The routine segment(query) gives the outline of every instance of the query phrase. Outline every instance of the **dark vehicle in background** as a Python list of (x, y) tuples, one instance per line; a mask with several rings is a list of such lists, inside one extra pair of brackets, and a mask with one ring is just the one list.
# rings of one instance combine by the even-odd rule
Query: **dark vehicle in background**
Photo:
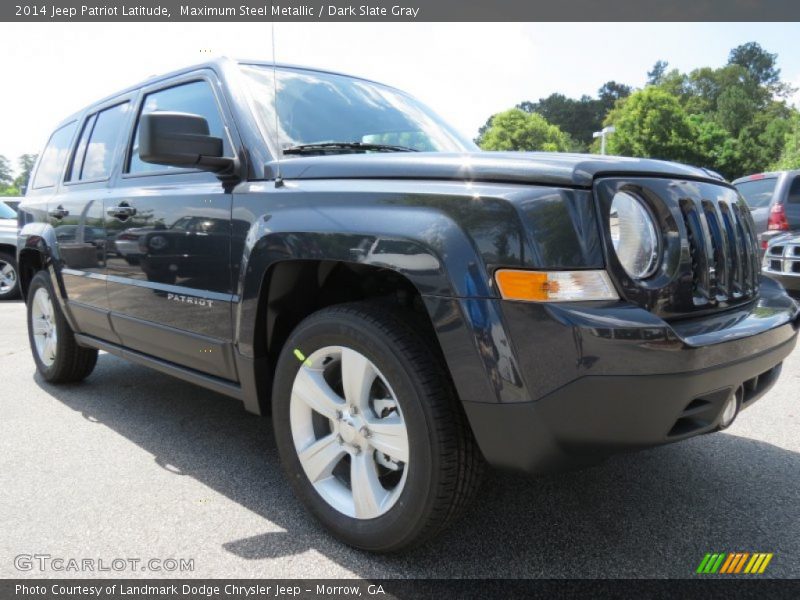
[[(78, 382), (91, 374), (100, 349), (241, 400), (248, 411), (271, 416), (281, 461), (297, 497), (338, 538), (363, 549), (388, 552), (420, 545), (454, 520), (476, 495), (485, 464), (536, 474), (600, 461), (615, 453), (656, 446), (723, 429), (772, 387), (797, 340), (800, 310), (777, 283), (761, 276), (756, 233), (749, 210), (735, 188), (702, 169), (659, 161), (571, 154), (482, 152), (422, 104), (399, 90), (363, 79), (305, 68), (221, 59), (141, 83), (87, 107), (56, 127), (34, 170), (26, 200), (20, 207), (19, 279), (27, 300), (29, 337), (37, 370), (48, 383)], [(64, 225), (78, 225), (67, 240), (57, 234)]]
[(771, 238), (789, 231), (800, 231), (800, 170), (755, 174), (735, 180), (733, 184), (746, 201), (751, 211), (762, 251), (766, 249)]
[(17, 260), (16, 251), (18, 223), (16, 210), (8, 205), (4, 198), (0, 203), (0, 301), (19, 298), (19, 285), (17, 269)]
[(763, 261), (763, 272), (770, 277), (781, 283), (789, 293), (795, 297), (800, 299), (800, 233), (794, 234), (783, 234), (770, 239)]

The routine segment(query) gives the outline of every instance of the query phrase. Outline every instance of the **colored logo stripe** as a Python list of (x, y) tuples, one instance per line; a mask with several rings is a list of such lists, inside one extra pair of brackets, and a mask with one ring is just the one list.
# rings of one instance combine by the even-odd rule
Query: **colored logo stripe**
[(699, 574), (736, 574), (740, 573), (751, 574), (763, 574), (773, 557), (773, 553), (706, 553), (696, 571)]
[(744, 571), (746, 573), (757, 574), (763, 573), (772, 558), (773, 554), (761, 553), (759, 554), (754, 554)]
[(704, 558), (697, 570), (697, 573), (712, 574), (717, 572), (726, 556), (725, 554), (709, 553)]
[(725, 563), (719, 573), (730, 574), (739, 572), (744, 565), (745, 561), (749, 555), (749, 553), (730, 553)]

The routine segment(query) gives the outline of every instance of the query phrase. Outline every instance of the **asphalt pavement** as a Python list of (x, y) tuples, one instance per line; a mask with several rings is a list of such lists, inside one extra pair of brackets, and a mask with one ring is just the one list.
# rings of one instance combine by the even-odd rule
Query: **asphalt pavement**
[[(248, 414), (237, 401), (102, 353), (95, 371), (84, 383), (57, 387), (45, 383), (35, 372), (25, 329), (25, 306), (20, 302), (4, 302), (0, 312), (0, 577), (260, 577), (269, 578), (500, 577), (691, 577), (706, 552), (774, 552), (765, 577), (800, 577), (800, 349), (789, 356), (777, 386), (753, 407), (744, 412), (729, 430), (652, 450), (616, 457), (598, 467), (540, 478), (501, 473), (489, 474), (471, 511), (442, 537), (417, 551), (399, 556), (375, 556), (346, 547), (329, 536), (295, 501), (280, 468), (269, 420)], [(53, 570), (53, 558), (66, 569), (70, 559), (93, 561), (95, 572)], [(192, 571), (163, 570), (166, 559), (192, 561)], [(140, 559), (118, 570), (99, 571), (117, 559)], [(150, 558), (162, 562), (161, 570), (141, 570)], [(47, 555), (51, 558), (25, 560), (31, 555)]]

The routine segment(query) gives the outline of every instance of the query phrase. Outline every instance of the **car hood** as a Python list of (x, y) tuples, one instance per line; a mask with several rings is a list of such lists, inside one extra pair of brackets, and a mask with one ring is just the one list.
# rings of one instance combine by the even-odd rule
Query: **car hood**
[(782, 234), (771, 238), (769, 241), (769, 246), (785, 244), (800, 244), (800, 233), (796, 232)]
[[(280, 161), (280, 174), (285, 179), (335, 179), (339, 178), (428, 179), (542, 184), (575, 187), (590, 187), (595, 177), (609, 175), (634, 175), (698, 179), (721, 183), (718, 179), (705, 170), (681, 164), (656, 160), (625, 157), (581, 154), (525, 152), (423, 153), (395, 153), (350, 154), (285, 158)], [(278, 163), (274, 161), (267, 165), (267, 178), (274, 178), (278, 172)]]
[(14, 219), (0, 219), (0, 229), (12, 229), (16, 230), (18, 225), (17, 221)]

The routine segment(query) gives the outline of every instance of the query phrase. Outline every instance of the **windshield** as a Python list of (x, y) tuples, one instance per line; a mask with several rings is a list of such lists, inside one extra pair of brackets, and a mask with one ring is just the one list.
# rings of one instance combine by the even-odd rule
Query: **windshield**
[(740, 194), (742, 195), (750, 208), (755, 209), (767, 207), (770, 204), (777, 181), (777, 178), (772, 177), (746, 181), (735, 185)]
[(15, 211), (10, 207), (3, 202), (0, 202), (0, 219), (16, 219), (17, 215)]
[[(277, 68), (275, 87), (273, 81), (273, 70), (271, 66), (241, 65), (246, 77), (255, 114), (264, 135), (271, 146), (278, 140), (282, 151), (302, 144), (347, 143), (400, 146), (420, 151), (458, 152), (479, 150), (474, 144), (463, 138), (429, 109), (411, 97), (397, 90), (375, 83), (340, 75), (297, 69)], [(276, 135), (274, 91), (277, 87), (279, 130)]]

